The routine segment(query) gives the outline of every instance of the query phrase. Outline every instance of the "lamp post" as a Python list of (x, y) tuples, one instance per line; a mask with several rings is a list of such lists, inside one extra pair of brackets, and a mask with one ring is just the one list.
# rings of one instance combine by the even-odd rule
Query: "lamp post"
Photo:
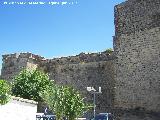
[(102, 92), (101, 91), (101, 87), (99, 87), (99, 91), (98, 92), (92, 87), (87, 87), (87, 91), (91, 92), (93, 95), (93, 100), (94, 108), (93, 115), (94, 113), (94, 118), (95, 120), (96, 110), (96, 94), (101, 94)]

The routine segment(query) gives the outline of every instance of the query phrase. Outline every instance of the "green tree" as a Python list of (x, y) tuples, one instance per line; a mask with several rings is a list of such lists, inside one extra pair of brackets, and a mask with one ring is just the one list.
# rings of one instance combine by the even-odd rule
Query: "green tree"
[(14, 79), (13, 85), (12, 89), (13, 95), (21, 97), (27, 99), (31, 99), (37, 101), (42, 101), (42, 99), (39, 95), (40, 90), (41, 91), (44, 91), (47, 86), (51, 85), (51, 81), (49, 80), (49, 76), (46, 74), (36, 69), (37, 70), (33, 70), (25, 69), (21, 71)]
[(44, 100), (48, 105), (51, 110), (56, 114), (56, 118), (59, 120), (65, 117), (69, 120), (73, 120), (77, 117), (78, 117), (83, 114), (83, 112), (88, 110), (89, 107), (88, 106), (83, 100), (83, 98), (78, 91), (77, 91), (72, 87), (66, 86), (62, 86), (54, 85), (54, 87), (50, 87), (41, 93), (41, 95), (44, 99)]
[(62, 97), (63, 95), (62, 103), (64, 107), (64, 114), (67, 118), (69, 120), (73, 120), (77, 117), (80, 117), (83, 113), (85, 111), (88, 109), (87, 104), (84, 103), (86, 102), (84, 102), (82, 97), (79, 92), (74, 89), (72, 88), (74, 87), (66, 87), (68, 86), (62, 88), (63, 90), (61, 91), (63, 91), (62, 95), (63, 93)]
[(50, 107), (48, 108), (56, 114), (56, 119), (59, 120), (62, 118), (60, 117), (64, 115), (63, 112), (63, 107), (61, 99), (62, 98), (62, 94), (61, 94), (62, 92), (59, 86), (55, 84), (52, 85), (53, 87), (48, 86), (47, 89), (46, 89), (42, 92), (40, 92), (40, 96), (44, 99), (45, 103)]
[(4, 105), (5, 104), (9, 101), (11, 92), (11, 87), (8, 83), (8, 82), (4, 80), (0, 80), (0, 105)]
[(110, 53), (114, 52), (113, 51), (113, 49), (111, 48), (109, 48), (105, 50), (105, 52)]

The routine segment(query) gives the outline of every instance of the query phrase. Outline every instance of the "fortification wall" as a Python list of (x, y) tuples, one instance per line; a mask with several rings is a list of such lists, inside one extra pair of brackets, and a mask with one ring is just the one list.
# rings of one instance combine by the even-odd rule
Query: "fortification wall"
[(113, 53), (111, 52), (102, 52), (100, 53), (94, 53), (88, 54), (82, 53), (76, 56), (72, 56), (59, 58), (50, 59), (46, 59), (43, 57), (29, 53), (3, 55), (2, 76), (3, 78), (9, 80), (7, 81), (12, 81), (12, 78), (16, 75), (24, 68), (31, 68), (33, 69), (38, 68), (44, 71), (49, 74), (50, 78), (50, 79), (55, 80), (58, 84), (69, 85), (73, 86), (73, 87), (81, 92), (86, 99), (85, 100), (91, 103), (93, 103), (93, 95), (90, 93), (88, 93), (86, 87), (90, 87), (92, 86), (96, 88), (98, 91), (98, 87), (102, 87), (102, 94), (98, 95), (97, 94), (96, 100), (97, 98), (97, 110), (101, 112), (103, 112), (109, 109), (113, 106), (114, 81), (114, 74), (113, 59), (115, 58)]
[(112, 52), (102, 52), (98, 53), (89, 53), (91, 54), (80, 53), (79, 55), (66, 57), (57, 58), (49, 59), (45, 59), (45, 58), (38, 55), (37, 55), (30, 53), (23, 53), (17, 54), (19, 53), (12, 54), (2, 55), (3, 60), (2, 58), (3, 64), (2, 62), (1, 77), (4, 79), (8, 80), (12, 80), (12, 78), (16, 75), (24, 68), (29, 68), (34, 69), (38, 67), (40, 67), (46, 72), (50, 71), (50, 69), (53, 69), (49, 66), (51, 65), (57, 65), (74, 64), (85, 63), (94, 62), (107, 61), (112, 60), (115, 58)]
[(97, 95), (96, 98), (96, 102), (97, 112), (102, 112), (110, 110), (113, 106), (113, 102), (114, 84), (114, 69), (113, 64), (114, 55), (104, 52), (100, 53), (96, 53), (88, 54), (81, 53), (81, 54), (76, 56), (64, 57), (60, 59), (55, 59), (44, 61), (39, 67), (45, 71), (49, 73), (50, 78), (54, 80), (59, 84), (70, 85), (81, 92), (86, 99), (84, 99), (90, 103), (93, 103), (93, 96), (91, 93), (87, 92), (86, 87), (94, 86), (98, 91), (98, 87), (101, 86), (102, 88), (102, 94)]
[(33, 69), (37, 68), (38, 63), (44, 58), (42, 57), (40, 57), (40, 56), (29, 53), (22, 53), (18, 54), (17, 53), (13, 54), (10, 54), (1, 56), (3, 57), (2, 62), (3, 60), (1, 72), (1, 77), (6, 80), (11, 81), (12, 81), (12, 78), (16, 76), (23, 68), (29, 68)]
[(88, 102), (93, 103), (93, 95), (90, 93), (88, 93), (86, 87), (90, 87), (92, 86), (96, 88), (98, 90), (99, 85), (101, 88), (102, 86), (102, 94), (97, 95), (96, 99), (97, 103), (97, 109), (102, 112), (106, 111), (107, 109), (111, 109), (111, 107), (113, 107), (114, 79), (114, 71), (113, 62), (112, 60), (110, 61), (91, 62), (86, 63), (70, 64), (56, 65), (53, 63), (48, 64), (50, 67), (48, 72), (50, 76), (51, 79), (55, 80), (58, 84), (71, 85), (82, 93)]
[(116, 6), (115, 7), (115, 19), (114, 24), (115, 22), (115, 28), (116, 36), (120, 36), (122, 34), (128, 34), (135, 33), (135, 31), (142, 31), (157, 27), (160, 27), (160, 20), (159, 22), (160, 16), (160, 1), (158, 0), (129, 0), (127, 1), (122, 3)]
[(115, 107), (126, 108), (143, 108), (147, 110), (160, 111), (160, 53), (160, 26), (159, 22), (160, 16), (159, 18), (160, 12), (160, 0), (130, 0), (115, 7), (115, 25), (116, 31), (114, 41), (114, 48), (117, 59), (115, 61), (115, 82), (116, 80), (115, 87)]
[[(145, 110), (160, 112), (160, 44), (160, 1), (158, 0), (129, 0), (116, 6), (115, 7), (115, 26), (114, 49), (114, 53), (106, 53), (108, 52), (86, 54), (82, 53), (76, 56), (62, 57), (63, 58), (46, 59), (40, 56), (35, 55), (30, 53), (12, 54), (6, 55), (3, 56), (2, 74), (2, 78), (10, 81), (15, 75), (19, 73), (21, 69), (26, 68), (32, 68), (34, 69), (38, 67), (48, 73), (49, 73), (50, 78), (55, 80), (59, 84), (66, 84), (73, 85), (76, 89), (80, 90), (87, 99), (85, 100), (92, 102), (92, 98), (91, 94), (87, 93), (86, 88), (88, 86), (94, 86), (95, 88), (102, 87), (102, 95), (97, 96), (97, 108), (99, 112), (106, 112), (111, 108), (115, 107), (115, 111), (119, 109), (131, 109), (131, 111), (136, 108), (144, 111), (143, 119), (147, 119), (154, 118), (152, 114), (147, 113)], [(127, 119), (127, 112), (123, 112), (120, 119)], [(129, 113), (133, 119), (141, 119), (141, 116), (138, 116)], [(159, 115), (156, 119), (158, 119)]]

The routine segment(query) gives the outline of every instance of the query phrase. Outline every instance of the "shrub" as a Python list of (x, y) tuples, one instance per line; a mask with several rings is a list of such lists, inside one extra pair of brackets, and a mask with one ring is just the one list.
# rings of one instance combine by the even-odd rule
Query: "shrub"
[(10, 99), (11, 91), (11, 87), (8, 82), (4, 80), (0, 80), (0, 105), (3, 105), (7, 103)]
[(14, 79), (12, 91), (13, 91), (13, 95), (27, 99), (29, 99), (37, 101), (42, 101), (42, 99), (39, 95), (39, 92), (44, 90), (47, 86), (51, 84), (51, 81), (49, 80), (49, 76), (46, 74), (38, 70), (33, 70), (25, 69), (21, 71)]

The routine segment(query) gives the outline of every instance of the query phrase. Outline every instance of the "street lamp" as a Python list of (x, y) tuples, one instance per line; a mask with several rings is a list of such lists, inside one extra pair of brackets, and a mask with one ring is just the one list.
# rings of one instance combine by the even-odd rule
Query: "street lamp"
[(93, 99), (94, 109), (93, 114), (94, 112), (94, 118), (95, 120), (96, 108), (96, 94), (101, 94), (102, 92), (101, 91), (101, 87), (99, 87), (99, 91), (98, 92), (93, 88), (95, 87), (87, 87), (87, 91), (91, 92), (93, 95)]

